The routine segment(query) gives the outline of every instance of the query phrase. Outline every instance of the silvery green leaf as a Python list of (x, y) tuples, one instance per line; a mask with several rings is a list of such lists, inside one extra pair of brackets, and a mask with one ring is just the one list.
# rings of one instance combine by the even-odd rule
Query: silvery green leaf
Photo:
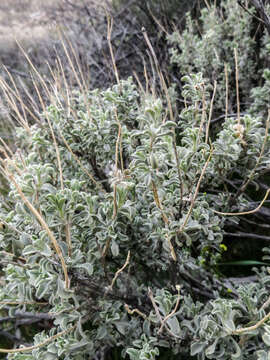
[(100, 326), (98, 329), (98, 330), (96, 335), (97, 339), (101, 340), (105, 338), (107, 335), (107, 330), (106, 326)]
[(266, 331), (262, 336), (262, 338), (264, 342), (267, 346), (270, 346), (270, 333), (266, 333)]
[(143, 332), (148, 336), (152, 335), (151, 334), (151, 328), (150, 330), (151, 322), (147, 319), (145, 319), (143, 323)]
[(90, 263), (82, 263), (84, 264), (79, 264), (74, 266), (75, 268), (84, 269), (90, 277), (93, 273), (94, 269), (92, 264)]
[(178, 320), (176, 316), (169, 318), (166, 323), (168, 324), (170, 329), (173, 333), (174, 334), (179, 336), (180, 332), (180, 328)]
[(73, 344), (69, 347), (69, 351), (73, 352), (76, 351), (83, 349), (81, 348), (85, 348), (87, 347), (89, 352), (89, 346), (93, 345), (92, 341), (87, 339), (83, 339), (79, 341), (78, 342)]
[(43, 298), (45, 295), (46, 294), (48, 293), (49, 287), (48, 281), (44, 280), (46, 281), (41, 282), (37, 288), (36, 293), (36, 297), (39, 299)]
[(52, 353), (48, 352), (45, 354), (44, 355), (43, 359), (46, 360), (57, 360), (58, 358), (58, 357), (57, 353)]
[(270, 351), (258, 350), (260, 351), (256, 351), (257, 360), (270, 360)]
[(73, 291), (70, 289), (66, 289), (65, 282), (59, 277), (58, 276), (57, 283), (57, 295), (60, 296), (61, 299), (68, 299), (72, 297), (73, 297)]
[(119, 246), (115, 240), (113, 239), (111, 242), (111, 251), (113, 256), (115, 257), (119, 255)]
[(126, 352), (129, 355), (130, 359), (131, 360), (136, 360), (140, 359), (139, 354), (140, 353), (139, 350), (132, 348), (128, 348)]
[(231, 340), (233, 344), (236, 351), (236, 352), (231, 355), (232, 359), (238, 359), (240, 358), (242, 353), (241, 349), (236, 341), (232, 338), (231, 339)]
[(187, 327), (189, 331), (190, 331), (194, 333), (195, 331), (190, 321), (186, 320), (184, 320), (181, 322), (181, 326), (183, 327)]
[(219, 338), (215, 339), (215, 340), (212, 345), (208, 346), (205, 350), (206, 357), (207, 356), (211, 355), (215, 352), (216, 346), (219, 340)]
[(126, 333), (128, 324), (126, 323), (128, 322), (122, 321), (115, 321), (114, 324), (119, 332), (123, 335)]
[(207, 342), (196, 342), (191, 344), (191, 356), (195, 356), (194, 355), (202, 353), (207, 345)]

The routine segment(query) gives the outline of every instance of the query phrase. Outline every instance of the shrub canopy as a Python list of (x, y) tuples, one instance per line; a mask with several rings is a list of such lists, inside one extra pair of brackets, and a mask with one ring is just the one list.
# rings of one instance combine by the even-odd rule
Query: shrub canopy
[[(240, 80), (241, 91), (250, 99), (244, 114), (225, 114), (223, 124), (212, 129), (212, 114), (223, 109), (226, 93), (219, 77), (212, 78), (208, 63), (198, 72), (191, 72), (196, 66), (181, 59), (190, 40), (192, 22), (189, 18), (179, 62), (189, 73), (182, 78), (182, 98), (186, 104), (178, 115), (176, 103), (178, 95), (163, 84), (164, 97), (138, 87), (130, 77), (105, 90), (83, 91), (74, 90), (68, 94), (56, 93), (50, 105), (41, 116), (40, 124), (17, 128), (17, 152), (12, 155), (5, 149), (6, 158), (2, 162), (2, 171), (10, 183), (9, 195), (2, 198), (0, 211), (1, 227), (0, 241), (1, 265), (0, 311), (8, 315), (6, 329), (14, 318), (28, 315), (34, 321), (44, 320), (41, 331), (36, 327), (32, 346), (5, 351), (9, 360), (36, 359), (93, 359), (116, 347), (132, 360), (156, 359), (163, 347), (184, 358), (213, 359), (267, 359), (270, 344), (269, 307), (270, 270), (262, 265), (253, 282), (223, 278), (218, 266), (226, 249), (223, 239), (225, 229), (238, 225), (243, 216), (254, 222), (259, 209), (268, 210), (263, 206), (270, 190), (254, 194), (260, 200), (254, 205), (250, 191), (253, 185), (260, 187), (270, 163), (270, 138), (268, 134), (270, 115), (268, 110), (270, 70), (264, 69), (264, 83), (249, 92), (244, 79)], [(245, 22), (241, 19), (238, 31), (247, 38)], [(220, 41), (219, 34), (208, 29), (215, 45)], [(268, 264), (270, 248), (265, 248), (264, 264)], [(214, 80), (220, 81), (216, 101)], [(219, 61), (211, 63), (219, 75)], [(201, 16), (206, 19), (214, 14), (203, 11)], [(232, 51), (237, 41), (223, 47)], [(192, 39), (206, 52), (197, 36)], [(236, 21), (230, 8), (228, 19)], [(25, 341), (29, 341), (27, 334), (19, 334)], [(239, 48), (240, 62), (243, 55)]]

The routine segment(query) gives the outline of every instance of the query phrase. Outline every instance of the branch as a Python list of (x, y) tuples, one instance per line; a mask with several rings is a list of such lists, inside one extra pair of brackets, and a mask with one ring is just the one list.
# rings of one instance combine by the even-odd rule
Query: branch
[(270, 317), (270, 311), (268, 314), (254, 325), (249, 327), (236, 329), (236, 330), (232, 332), (232, 334), (237, 335), (239, 335), (243, 333), (248, 331), (252, 331), (255, 330), (267, 321)]
[(270, 236), (259, 235), (250, 233), (241, 232), (235, 233), (231, 233), (225, 232), (224, 235), (227, 236), (242, 238), (248, 238), (262, 240), (266, 241), (270, 241)]
[(246, 11), (251, 15), (264, 24), (265, 27), (269, 35), (270, 35), (270, 17), (267, 13), (264, 5), (262, 0), (249, 0), (250, 3), (254, 6), (256, 10), (259, 15), (259, 17), (256, 16), (250, 13), (250, 11), (242, 4), (240, 0), (238, 0), (238, 4)]
[(15, 321), (19, 319), (32, 319), (36, 321), (45, 320), (50, 320), (54, 318), (55, 316), (55, 314), (45, 313), (38, 313), (24, 312), (19, 311), (15, 312), (14, 316), (11, 316), (0, 318), (0, 324), (4, 322), (11, 321)]
[(13, 335), (8, 332), (4, 330), (0, 330), (0, 336), (2, 340), (2, 336), (3, 337), (9, 340), (14, 343), (18, 344), (22, 344), (26, 346), (26, 344), (22, 342), (22, 340), (14, 335)]
[(0, 348), (0, 353), (14, 353), (14, 354), (22, 352), (27, 352), (43, 347), (51, 342), (64, 335), (72, 331), (76, 328), (77, 324), (65, 330), (60, 332), (55, 335), (48, 338), (42, 342), (36, 345), (14, 349), (4, 349)]

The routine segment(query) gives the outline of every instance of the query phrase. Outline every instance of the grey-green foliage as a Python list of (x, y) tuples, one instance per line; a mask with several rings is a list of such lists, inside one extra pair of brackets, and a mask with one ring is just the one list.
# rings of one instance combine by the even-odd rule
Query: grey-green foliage
[[(243, 338), (241, 349), (233, 332), (238, 327), (262, 319), (267, 309), (258, 310), (268, 296), (266, 290), (270, 277), (264, 270), (258, 276), (259, 280), (252, 285), (230, 288), (216, 277), (214, 266), (222, 251), (224, 218), (212, 210), (231, 211), (230, 198), (225, 179), (230, 180), (235, 172), (243, 183), (253, 173), (264, 139), (264, 128), (260, 117), (248, 114), (241, 119), (240, 135), (236, 120), (227, 119), (210, 146), (206, 138), (206, 122), (202, 123), (203, 115), (202, 97), (205, 91), (205, 111), (208, 118), (211, 88), (200, 73), (183, 78), (183, 94), (190, 104), (180, 113), (181, 127), (176, 129), (176, 122), (168, 120), (162, 99), (141, 93), (130, 78), (104, 91), (95, 90), (84, 95), (74, 90), (68, 105), (59, 95), (47, 109), (42, 125), (33, 125), (28, 131), (19, 127), (17, 135), (19, 149), (6, 166), (25, 195), (42, 216), (55, 236), (63, 254), (71, 283), (69, 290), (65, 286), (62, 268), (48, 235), (22, 200), (11, 180), (9, 197), (2, 199), (0, 217), (6, 224), (1, 231), (0, 247), (2, 258), (3, 285), (0, 290), (0, 301), (26, 303), (0, 306), (12, 316), (16, 310), (50, 313), (54, 319), (52, 328), (36, 334), (32, 344), (40, 344), (50, 337), (75, 325), (74, 330), (26, 354), (20, 353), (7, 355), (9, 360), (36, 359), (93, 359), (98, 352), (118, 346), (132, 359), (156, 359), (161, 347), (171, 348), (175, 353), (188, 357), (190, 352), (199, 359), (210, 358), (226, 359), (237, 358), (246, 359), (251, 352), (254, 359), (262, 359), (268, 346), (268, 327), (262, 327)], [(270, 143), (268, 137), (255, 174), (270, 164)], [(234, 201), (235, 212), (249, 203), (243, 194)], [(196, 200), (195, 190), (206, 161), (208, 162)], [(51, 123), (61, 161), (60, 169), (48, 119)], [(113, 278), (126, 261), (130, 251), (129, 263), (112, 283)], [(179, 143), (175, 143), (175, 130), (179, 133)], [(26, 302), (47, 302), (47, 305), (31, 304)], [(179, 296), (176, 288), (180, 284)]]
[[(269, 66), (269, 54), (270, 38), (266, 31), (263, 35), (259, 36), (262, 30), (253, 24), (252, 15), (256, 10), (250, 6), (248, 9), (249, 13), (241, 8), (236, 0), (232, 0), (221, 1), (219, 6), (210, 3), (210, 9), (206, 8), (202, 9), (200, 18), (194, 21), (189, 14), (186, 19), (186, 29), (181, 33), (177, 30), (168, 36), (168, 41), (172, 46), (170, 50), (171, 59), (171, 63), (177, 65), (182, 75), (187, 74), (201, 72), (205, 78), (209, 79), (211, 85), (217, 80), (217, 89), (215, 111), (223, 113), (225, 109), (226, 101), (225, 91), (226, 87), (225, 65), (227, 66), (229, 87), (229, 95), (228, 110), (230, 114), (235, 111), (236, 98), (235, 87), (235, 58), (234, 49), (237, 49), (239, 73), (239, 81), (240, 97), (242, 106), (241, 109), (244, 110), (250, 102), (250, 90), (260, 79), (263, 69)], [(256, 40), (256, 36), (261, 38)]]

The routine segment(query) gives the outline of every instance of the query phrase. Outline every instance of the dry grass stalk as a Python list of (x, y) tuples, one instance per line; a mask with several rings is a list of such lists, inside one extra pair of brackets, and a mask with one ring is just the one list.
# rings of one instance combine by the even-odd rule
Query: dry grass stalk
[(109, 47), (111, 57), (113, 65), (114, 72), (116, 79), (117, 83), (121, 89), (121, 87), (120, 80), (117, 67), (116, 64), (113, 50), (111, 41), (111, 37), (113, 25), (113, 19), (109, 14), (107, 11), (107, 39)]

